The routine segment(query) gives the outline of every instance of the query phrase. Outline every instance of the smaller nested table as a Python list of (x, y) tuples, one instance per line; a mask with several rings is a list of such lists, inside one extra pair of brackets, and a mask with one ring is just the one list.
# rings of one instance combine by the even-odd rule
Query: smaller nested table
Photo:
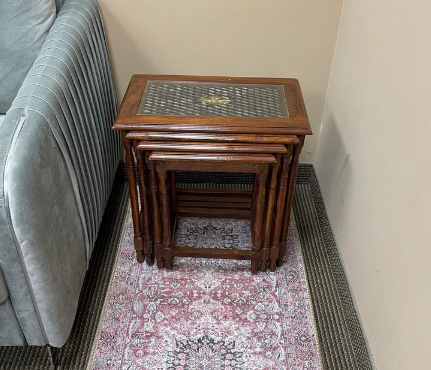
[[(156, 164), (156, 170), (159, 180), (159, 188), (163, 241), (163, 251), (156, 251), (156, 256), (160, 255), (164, 262), (164, 267), (172, 269), (172, 256), (236, 259), (251, 259), (251, 272), (256, 274), (261, 264), (262, 232), (265, 202), (266, 180), (269, 170), (269, 166), (278, 163), (274, 155), (264, 154), (229, 154), (213, 153), (203, 154), (199, 153), (163, 152), (153, 152), (147, 160)], [(250, 221), (253, 232), (251, 251), (214, 248), (192, 248), (185, 246), (172, 246), (173, 236), (175, 229), (177, 214), (174, 215), (175, 219), (171, 223), (171, 212), (168, 187), (167, 178), (168, 171), (191, 171), (189, 170), (212, 172), (247, 173), (254, 173), (257, 179), (256, 184), (255, 197), (252, 201), (255, 208), (255, 217)], [(171, 194), (177, 190), (172, 189)]]
[[(160, 208), (159, 196), (163, 197), (165, 189), (159, 193), (159, 186), (155, 163), (179, 163), (172, 160), (158, 162), (154, 159), (164, 151), (173, 155), (182, 151), (184, 155), (206, 155), (205, 144), (219, 146), (219, 154), (230, 150), (236, 154), (241, 154), (241, 146), (250, 144), (263, 150), (265, 145), (283, 145), (284, 153), (267, 151), (277, 160), (272, 166), (265, 185), (265, 222), (258, 265), (261, 271), (265, 271), (269, 262), (270, 271), (281, 265), (286, 251), (287, 236), (300, 153), (306, 136), (312, 134), (298, 81), (293, 79), (210, 77), (189, 76), (133, 75), (113, 128), (122, 131), (122, 138), (126, 152), (126, 161), (134, 227), (135, 245), (138, 262), (154, 263), (153, 252), (163, 245), (160, 223)], [(176, 193), (175, 171), (171, 170), (169, 178), (172, 199), (178, 197), (178, 215), (216, 217), (222, 213), (237, 218), (254, 218), (254, 208), (258, 177), (256, 176), (253, 191), (228, 191), (223, 193), (199, 190), (190, 198), (190, 194), (180, 189)], [(156, 253), (158, 267), (163, 267), (165, 263), (163, 256)], [(237, 209), (228, 209), (239, 198), (244, 200)], [(138, 185), (141, 204), (139, 208)], [(167, 213), (172, 215), (172, 209)]]

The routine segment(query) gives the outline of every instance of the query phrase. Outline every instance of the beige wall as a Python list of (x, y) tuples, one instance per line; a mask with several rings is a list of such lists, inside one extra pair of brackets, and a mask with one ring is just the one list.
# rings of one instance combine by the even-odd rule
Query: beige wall
[(321, 134), (315, 164), (328, 210), (339, 244), (377, 366), (381, 370), (430, 369), (431, 327), (431, 2), (427, 0), (408, 1), (394, 0), (345, 0), (343, 13), (331, 75)]
[(314, 136), (307, 139), (301, 160), (305, 162), (313, 162), (319, 134), (324, 102), (340, 15), (342, 0), (313, 1), (309, 0), (181, 0), (100, 0), (101, 7), (105, 22), (117, 92), (122, 97), (132, 74), (139, 73), (280, 77), (294, 77), (300, 80), (309, 115), (314, 131)]

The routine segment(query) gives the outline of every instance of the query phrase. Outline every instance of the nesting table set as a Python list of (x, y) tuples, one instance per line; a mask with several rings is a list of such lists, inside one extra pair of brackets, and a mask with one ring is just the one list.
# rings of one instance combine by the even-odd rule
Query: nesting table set
[[(296, 79), (145, 75), (133, 75), (113, 127), (121, 132), (124, 145), (134, 230), (134, 241), (138, 262), (146, 261), (151, 266), (156, 258), (158, 268), (172, 269), (174, 256), (214, 258), (250, 259), (252, 273), (269, 269), (273, 271), (282, 265), (287, 246), (287, 235), (300, 155), (306, 135), (312, 134), (299, 84)], [(197, 248), (173, 245), (178, 217), (250, 218), (252, 242), (252, 250), (209, 248)], [(245, 173), (254, 175), (253, 190), (177, 189), (176, 177), (177, 171), (184, 171), (220, 173)]]

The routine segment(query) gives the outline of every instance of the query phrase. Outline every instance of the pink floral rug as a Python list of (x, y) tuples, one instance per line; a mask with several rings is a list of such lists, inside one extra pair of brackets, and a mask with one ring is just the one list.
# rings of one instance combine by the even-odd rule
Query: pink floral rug
[[(320, 370), (321, 366), (306, 279), (296, 229), (292, 226), (290, 231), (286, 264), (274, 273), (269, 272), (250, 275), (250, 261), (181, 258), (174, 258), (174, 270), (168, 271), (136, 263), (133, 242), (132, 222), (129, 216), (96, 336), (88, 369), (136, 370), (141, 369), (162, 370), (286, 370)], [(248, 220), (205, 219), (187, 218), (179, 220), (179, 229), (176, 236), (177, 244), (203, 247), (250, 248), (250, 229)]]

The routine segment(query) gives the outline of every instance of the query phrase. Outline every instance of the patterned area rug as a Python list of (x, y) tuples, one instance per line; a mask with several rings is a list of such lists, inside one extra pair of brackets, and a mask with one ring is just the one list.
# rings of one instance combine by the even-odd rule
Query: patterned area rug
[[(299, 238), (302, 253), (301, 260), (305, 268), (309, 285), (319, 344), (323, 370), (374, 370), (373, 365), (339, 254), (331, 229), (314, 169), (312, 164), (300, 164), (293, 206)], [(118, 252), (124, 232), (124, 226), (130, 213), (129, 204), (128, 187), (124, 163), (119, 167), (90, 263), (82, 291), (73, 330), (66, 344), (61, 349), (53, 351), (60, 370), (85, 370), (90, 361), (90, 355), (95, 353), (94, 340), (100, 341), (100, 336), (97, 332), (98, 325), (103, 309)], [(45, 347), (26, 346), (24, 347), (0, 347), (0, 370), (52, 370)], [(215, 182), (224, 188), (240, 185), (247, 189), (246, 179), (225, 177), (221, 183), (211, 178), (199, 178), (194, 181), (200, 185)]]
[[(289, 236), (287, 262), (274, 273), (250, 274), (250, 261), (180, 258), (175, 258), (173, 271), (162, 270), (135, 262), (132, 222), (130, 216), (124, 233), (87, 369), (103, 369), (134, 370), (142, 369), (197, 370), (276, 370), (322, 369), (317, 342), (312, 310), (297, 232), (293, 221)], [(250, 248), (250, 229), (248, 220), (231, 220), (185, 218), (180, 220), (176, 236), (177, 244), (197, 247)]]

